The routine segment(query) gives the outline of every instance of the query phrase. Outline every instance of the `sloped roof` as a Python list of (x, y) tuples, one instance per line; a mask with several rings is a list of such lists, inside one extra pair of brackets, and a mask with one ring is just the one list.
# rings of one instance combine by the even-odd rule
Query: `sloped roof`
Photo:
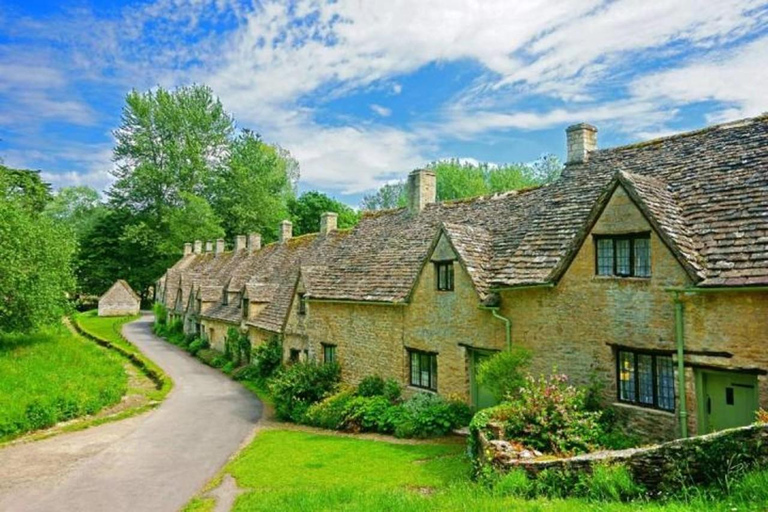
[(138, 301), (141, 301), (140, 297), (124, 279), (119, 279), (99, 298), (99, 302), (100, 301), (109, 295), (115, 288), (120, 287), (124, 288), (132, 297)]

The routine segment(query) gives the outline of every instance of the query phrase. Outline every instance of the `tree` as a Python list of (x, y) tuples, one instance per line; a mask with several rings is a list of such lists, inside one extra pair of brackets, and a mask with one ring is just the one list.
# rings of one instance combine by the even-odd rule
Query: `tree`
[(301, 195), (298, 199), (294, 199), (289, 202), (289, 209), (295, 235), (317, 232), (319, 230), (321, 214), (325, 212), (334, 212), (338, 214), (337, 225), (339, 229), (351, 228), (356, 225), (359, 220), (359, 215), (350, 207), (318, 191), (309, 191)]
[(232, 143), (229, 157), (214, 187), (211, 200), (213, 208), (222, 220), (222, 224), (228, 237), (255, 232), (261, 233), (266, 242), (276, 239), (279, 222), (288, 218), (288, 201), (293, 198), (298, 174), (298, 165), (288, 152), (281, 148), (264, 143), (258, 135), (245, 129)]
[(208, 87), (195, 85), (170, 91), (161, 88), (141, 94), (134, 90), (127, 95), (119, 128), (114, 131), (116, 142), (114, 153), (116, 168), (113, 172), (117, 180), (108, 194), (115, 205), (136, 212), (147, 213), (160, 220), (166, 210), (179, 206), (182, 202), (181, 193), (194, 193), (205, 197), (227, 157), (234, 130), (234, 121)]
[(404, 180), (396, 182), (385, 184), (374, 193), (365, 195), (363, 198), (360, 206), (362, 210), (367, 210), (372, 211), (376, 210), (389, 209), (405, 206), (406, 202), (406, 189)]
[(0, 275), (0, 331), (28, 331), (41, 326), (58, 322), (67, 309), (67, 296), (74, 288), (74, 280), (71, 265), (71, 260), (75, 245), (69, 233), (58, 229), (50, 219), (30, 210), (29, 205), (36, 203), (39, 190), (35, 186), (30, 189), (31, 197), (10, 197), (19, 193), (13, 184), (10, 193), (6, 186), (1, 187), (4, 198), (0, 203), (0, 260), (2, 264)]
[(91, 230), (99, 218), (106, 213), (106, 207), (101, 203), (99, 192), (89, 186), (75, 186), (61, 188), (44, 208), (44, 214), (58, 223), (71, 229), (79, 242), (87, 232)]
[(50, 184), (43, 182), (38, 171), (19, 169), (13, 169), (0, 165), (0, 198), (7, 200), (16, 200), (18, 206), (33, 212), (40, 212), (51, 199), (51, 188)]

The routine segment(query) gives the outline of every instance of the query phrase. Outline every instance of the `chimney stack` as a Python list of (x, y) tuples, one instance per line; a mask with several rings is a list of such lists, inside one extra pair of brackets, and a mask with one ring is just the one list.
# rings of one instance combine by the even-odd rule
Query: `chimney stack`
[(194, 253), (197, 254), (201, 254), (202, 252), (203, 245), (202, 241), (198, 240), (197, 239), (194, 243)]
[(337, 230), (337, 224), (338, 214), (334, 212), (325, 212), (321, 214), (320, 225), (320, 234), (326, 235), (333, 231)]
[(436, 202), (436, 175), (433, 170), (425, 169), (418, 169), (411, 172), (408, 177), (407, 187), (408, 199), (408, 207), (412, 214), (422, 211), (427, 205)]
[(185, 243), (184, 246), (183, 255), (186, 256), (192, 254), (192, 244), (190, 243)]
[(252, 233), (248, 235), (248, 249), (249, 253), (251, 253), (260, 250), (261, 246), (261, 235), (258, 233)]
[(213, 242), (209, 240), (205, 242), (205, 252), (208, 253), (209, 253), (213, 251)]
[(215, 245), (215, 254), (218, 255), (222, 254), (225, 250), (225, 243), (224, 239), (217, 239)]
[(288, 240), (292, 238), (292, 223), (287, 220), (280, 221), (279, 240), (280, 243), (284, 243)]
[(246, 236), (244, 235), (237, 235), (235, 239), (235, 242), (234, 251), (237, 252), (244, 250), (246, 247)]
[(588, 157), (588, 153), (597, 149), (597, 127), (586, 123), (580, 123), (575, 125), (570, 126), (566, 129), (567, 141), (567, 155), (566, 164), (574, 164), (587, 162)]

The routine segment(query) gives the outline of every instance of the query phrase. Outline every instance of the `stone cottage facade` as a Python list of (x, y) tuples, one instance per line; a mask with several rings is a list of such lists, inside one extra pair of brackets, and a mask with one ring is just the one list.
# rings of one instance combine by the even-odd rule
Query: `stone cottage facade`
[(423, 390), (461, 397), (478, 408), (492, 404), (492, 398), (474, 379), (476, 365), (491, 354), (516, 344), (531, 350), (533, 373), (563, 372), (578, 384), (599, 383), (606, 403), (614, 406), (630, 428), (650, 439), (666, 439), (750, 423), (758, 406), (768, 407), (768, 128), (768, 115), (619, 148), (597, 149), (597, 129), (584, 123), (567, 128), (567, 165), (559, 181), (539, 188), (461, 201), (436, 203), (436, 178), (430, 170), (415, 171), (408, 177), (409, 204), (405, 208), (367, 213), (353, 230), (337, 231), (334, 215), (323, 215), (320, 233), (292, 238), (289, 223), (282, 223), (280, 241), (261, 247), (259, 236), (238, 237), (233, 251), (224, 251), (224, 242), (186, 245), (184, 257), (158, 281), (158, 299), (185, 322), (185, 330), (206, 335), (219, 350), (230, 326), (248, 333), (255, 345), (275, 335), (282, 340), (285, 360), (340, 361), (344, 379), (353, 383), (372, 373), (397, 379), (411, 391)]
[(126, 281), (119, 279), (99, 298), (98, 305), (98, 316), (114, 316), (135, 315), (139, 313), (141, 300)]

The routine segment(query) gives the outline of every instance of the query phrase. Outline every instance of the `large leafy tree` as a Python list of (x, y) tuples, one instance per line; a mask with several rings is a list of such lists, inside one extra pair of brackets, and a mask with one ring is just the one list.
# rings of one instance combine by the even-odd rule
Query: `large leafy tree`
[(0, 165), (0, 185), (2, 189), (3, 198), (7, 200), (16, 200), (19, 206), (33, 212), (40, 212), (51, 199), (51, 189), (50, 185), (41, 179), (39, 171), (35, 171), (22, 169), (15, 169)]
[(71, 229), (78, 241), (92, 229), (100, 217), (106, 214), (106, 206), (101, 202), (99, 192), (92, 187), (84, 186), (62, 187), (44, 208), (43, 213), (58, 223)]
[(0, 274), (0, 331), (27, 331), (43, 325), (58, 322), (67, 308), (67, 296), (74, 288), (71, 260), (75, 244), (69, 232), (58, 228), (53, 221), (38, 213), (45, 205), (42, 199), (48, 189), (39, 179), (39, 175), (12, 173), (3, 171), (0, 175), (0, 260), (2, 267)]
[(366, 194), (363, 198), (360, 206), (362, 210), (377, 210), (390, 209), (400, 207), (406, 205), (406, 197), (405, 182), (399, 181), (392, 183), (388, 183), (384, 185), (375, 192), (370, 194)]
[(290, 214), (293, 225), (294, 234), (298, 235), (315, 232), (319, 230), (321, 214), (325, 212), (334, 212), (338, 214), (337, 225), (339, 229), (351, 228), (358, 223), (359, 216), (352, 208), (318, 191), (310, 191), (303, 194), (298, 198), (290, 201), (289, 206)]
[(232, 143), (229, 157), (212, 190), (212, 206), (222, 220), (222, 224), (228, 237), (251, 232), (260, 232), (266, 242), (276, 239), (279, 221), (288, 218), (287, 203), (293, 198), (298, 175), (298, 163), (282, 148), (264, 143), (257, 134), (245, 129)]

